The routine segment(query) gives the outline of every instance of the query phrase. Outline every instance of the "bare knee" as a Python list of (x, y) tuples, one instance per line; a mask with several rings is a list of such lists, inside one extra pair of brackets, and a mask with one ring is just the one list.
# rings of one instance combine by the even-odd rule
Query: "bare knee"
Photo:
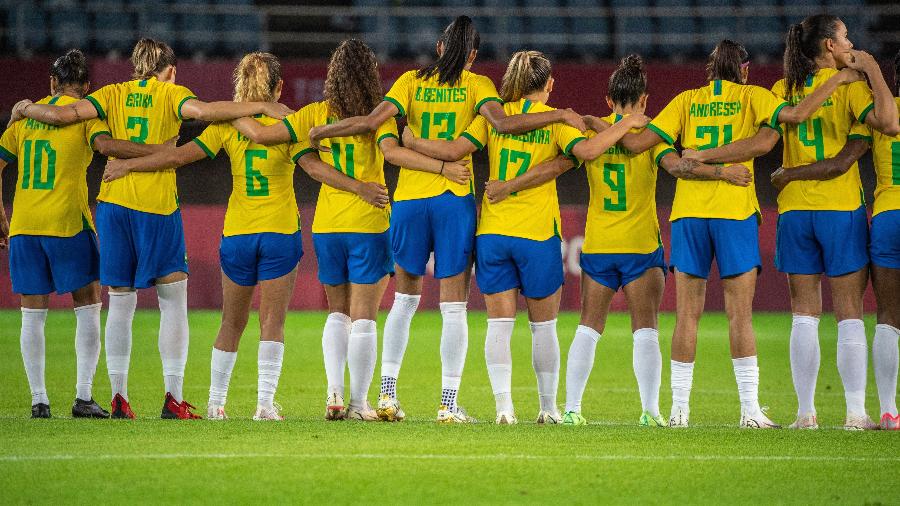
[(79, 289), (72, 292), (73, 303), (76, 308), (89, 305), (97, 304), (101, 302), (100, 291), (100, 287), (99, 283), (95, 281)]

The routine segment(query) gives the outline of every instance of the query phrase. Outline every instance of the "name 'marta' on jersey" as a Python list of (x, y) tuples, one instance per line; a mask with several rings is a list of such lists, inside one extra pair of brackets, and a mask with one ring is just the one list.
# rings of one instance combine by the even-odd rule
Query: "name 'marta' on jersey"
[[(178, 135), (182, 120), (181, 107), (188, 100), (196, 97), (185, 87), (152, 79), (136, 80), (104, 86), (86, 97), (95, 107), (99, 118), (106, 121), (114, 138), (144, 144), (161, 144)], [(108, 183), (103, 181), (97, 200), (115, 204), (139, 211), (167, 215), (172, 213), (178, 208), (175, 170), (164, 170), (151, 172), (133, 172), (120, 179)]]
[[(680, 136), (682, 147), (697, 150), (711, 149), (753, 136), (761, 126), (777, 127), (778, 113), (788, 104), (767, 89), (751, 85), (744, 85), (722, 80), (714, 80), (704, 87), (685, 91), (674, 98), (648, 126), (671, 146)], [(753, 181), (746, 187), (735, 186), (723, 181), (706, 181), (677, 179), (676, 190), (670, 221), (674, 221), (682, 217), (715, 218), (743, 220), (760, 211)], [(753, 173), (753, 160), (741, 162)]]
[[(93, 229), (86, 182), (86, 170), (93, 157), (93, 140), (100, 134), (109, 134), (108, 128), (102, 120), (94, 119), (61, 127), (42, 123), (32, 119), (22, 119), (6, 130), (0, 138), (0, 157), (9, 163), (15, 163), (18, 159), (18, 176), (15, 190), (10, 235), (40, 235), (60, 237), (71, 237), (86, 229)], [(43, 104), (67, 105), (78, 100), (68, 96), (44, 97), (36, 103)]]
[[(586, 138), (577, 129), (562, 123), (554, 123), (546, 127), (519, 134), (500, 134), (480, 115), (472, 123), (463, 135), (480, 150), (487, 146), (490, 165), (490, 180), (508, 180), (525, 173), (532, 167), (554, 158), (561, 152), (571, 157), (571, 149)], [(561, 220), (555, 179), (539, 186), (514, 193), (500, 203), (492, 204), (484, 196), (476, 235), (493, 234), (543, 241), (555, 236), (562, 237)], [(555, 110), (542, 103), (523, 99), (516, 102), (507, 103), (503, 106), (507, 115), (542, 112)]]
[[(360, 233), (382, 233), (388, 229), (390, 218), (390, 206), (380, 209), (368, 203), (356, 194), (323, 184), (319, 192), (312, 229), (312, 233), (333, 233), (337, 232)], [(374, 135), (369, 134), (323, 140), (322, 145), (330, 147), (331, 153), (319, 153), (323, 161), (349, 177), (361, 181), (385, 184), (384, 173), (384, 156), (378, 144), (386, 137), (398, 138), (397, 122), (392, 118), (379, 126)], [(335, 122), (337, 118), (331, 116), (326, 101), (311, 103), (283, 120), (300, 151), (295, 157), (295, 161), (308, 152), (315, 152), (308, 139), (308, 132), (314, 126), (323, 125)]]
[[(271, 146), (257, 145), (241, 134), (228, 121), (209, 125), (194, 141), (211, 159), (223, 148), (230, 159), (233, 184), (224, 222), (223, 235), (228, 236), (266, 232), (292, 234), (300, 229), (298, 210), (293, 183), (294, 163), (293, 156), (299, 152), (299, 145), (284, 143)], [(259, 115), (254, 118), (263, 125), (270, 125), (279, 122), (274, 119)]]
[[(838, 88), (806, 122), (798, 125), (785, 125), (783, 132), (784, 153), (782, 166), (786, 169), (809, 164), (836, 156), (849, 138), (856, 137), (851, 130), (855, 122), (864, 123), (865, 118), (874, 106), (872, 93), (865, 81), (858, 81)], [(842, 176), (826, 181), (796, 181), (789, 183), (778, 195), (779, 213), (795, 210), (854, 210), (863, 205), (863, 194), (858, 165), (855, 161), (850, 169)], [(803, 92), (791, 97), (790, 102), (797, 103), (839, 71), (835, 69), (821, 69), (808, 77), (804, 84)], [(773, 93), (782, 98), (787, 99), (785, 80), (779, 80), (772, 88)]]
[[(585, 228), (585, 238), (582, 251), (589, 254), (600, 253), (625, 253), (644, 254), (651, 253), (661, 246), (656, 206), (657, 161), (668, 152), (675, 152), (672, 147), (662, 142), (649, 150), (636, 155), (617, 145), (613, 145), (602, 155), (594, 160), (585, 162), (590, 191), (590, 195)], [(611, 114), (602, 119), (611, 124), (618, 122), (623, 116), (616, 114)], [(597, 134), (589, 130), (588, 139)]]
[[(900, 209), (900, 135), (892, 137), (887, 136), (877, 131), (873, 131), (873, 157), (877, 180), (875, 192), (875, 201), (873, 207), (873, 216), (885, 211), (896, 210)], [(895, 102), (900, 112), (900, 98), (895, 98)]]
[[(452, 85), (439, 85), (437, 74), (425, 80), (416, 77), (416, 71), (409, 71), (400, 76), (385, 96), (385, 100), (395, 105), (400, 111), (399, 116), (407, 116), (408, 125), (416, 137), (427, 139), (440, 139), (451, 141), (464, 131), (478, 114), (480, 107), (485, 103), (492, 100), (502, 103), (493, 82), (487, 77), (466, 71), (462, 72), (459, 82)], [(457, 184), (440, 175), (401, 168), (394, 199), (398, 201), (434, 197), (449, 190), (459, 197), (473, 192), (471, 184)], [(471, 168), (471, 157), (465, 157), (468, 161)]]

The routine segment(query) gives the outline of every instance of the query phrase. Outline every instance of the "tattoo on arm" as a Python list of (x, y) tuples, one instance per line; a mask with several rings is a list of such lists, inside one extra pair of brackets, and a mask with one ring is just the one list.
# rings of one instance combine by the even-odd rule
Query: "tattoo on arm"
[(76, 106), (74, 104), (70, 105), (75, 115), (76, 119), (76, 121), (80, 122), (81, 120), (81, 119)]
[(715, 171), (714, 173), (716, 178), (720, 178), (722, 174), (723, 168), (724, 167), (720, 165), (716, 165), (718, 166), (715, 166)]
[[(703, 179), (693, 172), (702, 164), (698, 160), (686, 158), (681, 158), (674, 168), (674, 174), (677, 178), (684, 179)], [(718, 167), (717, 171), (721, 169)]]

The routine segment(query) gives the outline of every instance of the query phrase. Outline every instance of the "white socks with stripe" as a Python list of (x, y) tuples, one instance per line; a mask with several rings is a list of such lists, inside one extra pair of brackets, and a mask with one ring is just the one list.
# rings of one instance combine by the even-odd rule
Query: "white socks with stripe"
[(532, 334), (532, 364), (537, 377), (537, 383), (541, 410), (550, 413), (555, 413), (559, 410), (556, 405), (559, 377), (560, 353), (556, 324), (557, 319), (541, 322), (529, 322)]
[(273, 406), (274, 396), (276, 392), (282, 368), (284, 348), (284, 343), (275, 341), (260, 341), (258, 352), (258, 406), (271, 409)]
[(105, 349), (108, 373), (113, 397), (118, 394), (128, 400), (127, 383), (132, 343), (132, 323), (137, 301), (137, 295), (136, 291), (120, 292), (109, 291), (109, 308), (105, 330)]
[(568, 352), (566, 376), (566, 400), (565, 411), (581, 412), (581, 404), (584, 391), (594, 363), (596, 345), (602, 335), (592, 328), (582, 325), (578, 325), (574, 338)]
[(451, 411), (455, 412), (457, 408), (457, 397), (466, 358), (468, 345), (467, 302), (448, 302), (440, 303), (440, 309), (442, 316), (442, 332), (440, 346), (442, 369), (442, 388), (441, 405), (445, 406)]
[(792, 377), (794, 386), (798, 401), (798, 416), (815, 415), (816, 411), (814, 401), (818, 371), (820, 366), (820, 349), (818, 332), (819, 318), (811, 316), (795, 315), (793, 317), (790, 339), (790, 357)]
[(25, 369), (32, 397), (32, 406), (38, 404), (49, 404), (45, 383), (45, 335), (44, 330), (48, 309), (35, 309), (21, 308), (22, 317), (20, 339), (20, 346)]
[(324, 325), (322, 340), (324, 362), (329, 394), (336, 394), (343, 397), (345, 385), (344, 379), (347, 362), (348, 349), (351, 327), (351, 320), (349, 316), (342, 313), (335, 312), (329, 314)]
[(184, 372), (188, 354), (189, 334), (187, 312), (187, 279), (175, 282), (156, 286), (160, 311), (159, 339), (158, 344), (162, 365), (166, 392), (172, 394), (176, 402), (183, 402), (183, 386)]
[(230, 380), (237, 356), (237, 352), (229, 352), (220, 350), (214, 347), (212, 351), (210, 377), (209, 406), (223, 407), (226, 403), (229, 384)]
[(884, 324), (876, 324), (872, 351), (873, 357), (873, 363), (881, 410), (881, 414), (887, 413), (893, 416), (897, 416), (898, 412), (896, 403), (899, 355), (898, 357), (898, 339), (900, 339), (900, 330), (890, 325)]
[(350, 407), (361, 408), (366, 406), (367, 396), (374, 372), (377, 358), (377, 330), (375, 321), (366, 319), (360, 319), (352, 322), (348, 347), (348, 360), (351, 390)]
[(487, 320), (487, 333), (485, 343), (485, 358), (492, 390), (495, 397), (496, 408), (497, 412), (514, 413), (511, 390), (512, 386), (512, 361), (510, 344), (515, 322), (515, 318), (495, 318)]
[(76, 398), (87, 401), (92, 400), (92, 384), (99, 358), (100, 350), (100, 316), (102, 304), (98, 303), (79, 307), (74, 309), (76, 320), (75, 347), (77, 368)]
[(659, 333), (657, 329), (643, 328), (633, 332), (633, 369), (638, 384), (643, 411), (648, 412), (654, 417), (659, 416), (659, 394), (661, 382), (662, 358), (659, 343)]
[(756, 356), (748, 356), (750, 357), (732, 358), (734, 372), (738, 390), (742, 413), (750, 416), (754, 416), (760, 413), (760, 408), (758, 400), (759, 370)]
[(396, 399), (396, 384), (403, 358), (409, 338), (411, 321), (418, 307), (421, 297), (420, 295), (405, 294), (397, 292), (393, 304), (385, 322), (381, 363), (381, 374), (382, 380), (381, 393)]
[(694, 362), (682, 362), (671, 360), (671, 382), (673, 406), (673, 413), (676, 406), (689, 413), (689, 400), (692, 387)]
[(843, 383), (848, 416), (865, 416), (865, 394), (867, 378), (867, 361), (868, 357), (864, 321), (857, 319), (848, 319), (838, 322), (837, 366)]

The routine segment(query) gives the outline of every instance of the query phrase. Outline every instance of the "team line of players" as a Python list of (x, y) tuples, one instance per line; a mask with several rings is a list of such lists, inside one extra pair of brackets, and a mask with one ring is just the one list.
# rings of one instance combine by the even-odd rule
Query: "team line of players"
[[(33, 416), (50, 416), (43, 380), (43, 328), (49, 292), (72, 293), (77, 317), (78, 382), (74, 416), (106, 416), (91, 396), (92, 377), (99, 357), (99, 281), (110, 288), (105, 352), (113, 392), (112, 417), (133, 418), (126, 390), (136, 289), (157, 286), (161, 315), (159, 345), (165, 381), (164, 418), (197, 418), (181, 394), (187, 350), (186, 263), (174, 168), (226, 151), (234, 178), (221, 245), (223, 320), (213, 349), (207, 418), (224, 419), (228, 385), (256, 285), (261, 294), (257, 420), (282, 419), (274, 399), (283, 358), (284, 320), (302, 250), (292, 176), (296, 163), (322, 184), (311, 232), (330, 312), (323, 333), (328, 419), (403, 420), (395, 388), (430, 254), (440, 283), (442, 388), (438, 422), (472, 423), (457, 401), (468, 340), (466, 304), (472, 261), (489, 314), (485, 353), (499, 424), (517, 423), (511, 396), (511, 337), (519, 292), (527, 301), (540, 406), (537, 422), (582, 425), (581, 399), (613, 294), (622, 287), (632, 316), (635, 371), (643, 409), (640, 425), (687, 427), (697, 330), (713, 256), (723, 281), (734, 369), (741, 401), (740, 427), (777, 428), (758, 405), (759, 370), (751, 321), (756, 276), (761, 266), (758, 244), (759, 213), (751, 162), (784, 138), (785, 162), (772, 178), (780, 190), (776, 265), (789, 276), (792, 300), (791, 365), (799, 406), (794, 428), (817, 428), (814, 395), (819, 363), (818, 334), (821, 274), (830, 279), (838, 321), (838, 365), (847, 399), (847, 429), (877, 429), (865, 411), (867, 348), (861, 303), (869, 272), (869, 231), (856, 161), (872, 144), (878, 176), (871, 242), (872, 271), (879, 307), (873, 354), (884, 428), (897, 428), (896, 391), (900, 256), (900, 152), (898, 106), (872, 56), (852, 49), (844, 24), (833, 16), (814, 16), (790, 28), (785, 55), (787, 74), (771, 91), (747, 84), (750, 57), (740, 44), (723, 40), (709, 56), (707, 86), (678, 94), (652, 122), (645, 114), (647, 79), (639, 56), (626, 57), (610, 78), (607, 101), (613, 112), (602, 119), (546, 106), (554, 85), (549, 59), (537, 51), (513, 54), (498, 94), (490, 79), (470, 72), (480, 40), (470, 19), (462, 15), (447, 27), (437, 44), (438, 60), (421, 70), (406, 72), (383, 96), (374, 53), (359, 40), (346, 40), (333, 53), (325, 84), (325, 99), (293, 113), (277, 104), (282, 86), (279, 62), (267, 52), (246, 55), (235, 70), (235, 102), (204, 103), (175, 83), (175, 56), (167, 45), (144, 38), (134, 49), (135, 80), (103, 87), (81, 100), (89, 85), (83, 55), (71, 51), (51, 68), (52, 97), (18, 103), (0, 143), (0, 163), (19, 162), (19, 172), (9, 242), (13, 289), (22, 295), (22, 352), (31, 389)], [(582, 319), (568, 354), (565, 413), (556, 408), (560, 356), (556, 325), (563, 276), (556, 176), (584, 162), (591, 193), (582, 258)], [(672, 264), (677, 290), (677, 318), (672, 347), (673, 409), (667, 422), (658, 411), (662, 363), (656, 322), (666, 270), (654, 203), (657, 166), (678, 178), (672, 213)], [(377, 357), (376, 312), (390, 274), (396, 274), (396, 295), (384, 329), (380, 397), (375, 409), (366, 400)], [(85, 172), (94, 148), (109, 157), (97, 205), (98, 250), (87, 202)], [(479, 218), (476, 214), (469, 155), (487, 147), (491, 169)], [(175, 149), (173, 140), (184, 117), (214, 121), (199, 137)], [(402, 167), (391, 205), (383, 175), (384, 160)], [(350, 369), (350, 402), (345, 406), (344, 373)], [(408, 117), (401, 145), (395, 117)]]

